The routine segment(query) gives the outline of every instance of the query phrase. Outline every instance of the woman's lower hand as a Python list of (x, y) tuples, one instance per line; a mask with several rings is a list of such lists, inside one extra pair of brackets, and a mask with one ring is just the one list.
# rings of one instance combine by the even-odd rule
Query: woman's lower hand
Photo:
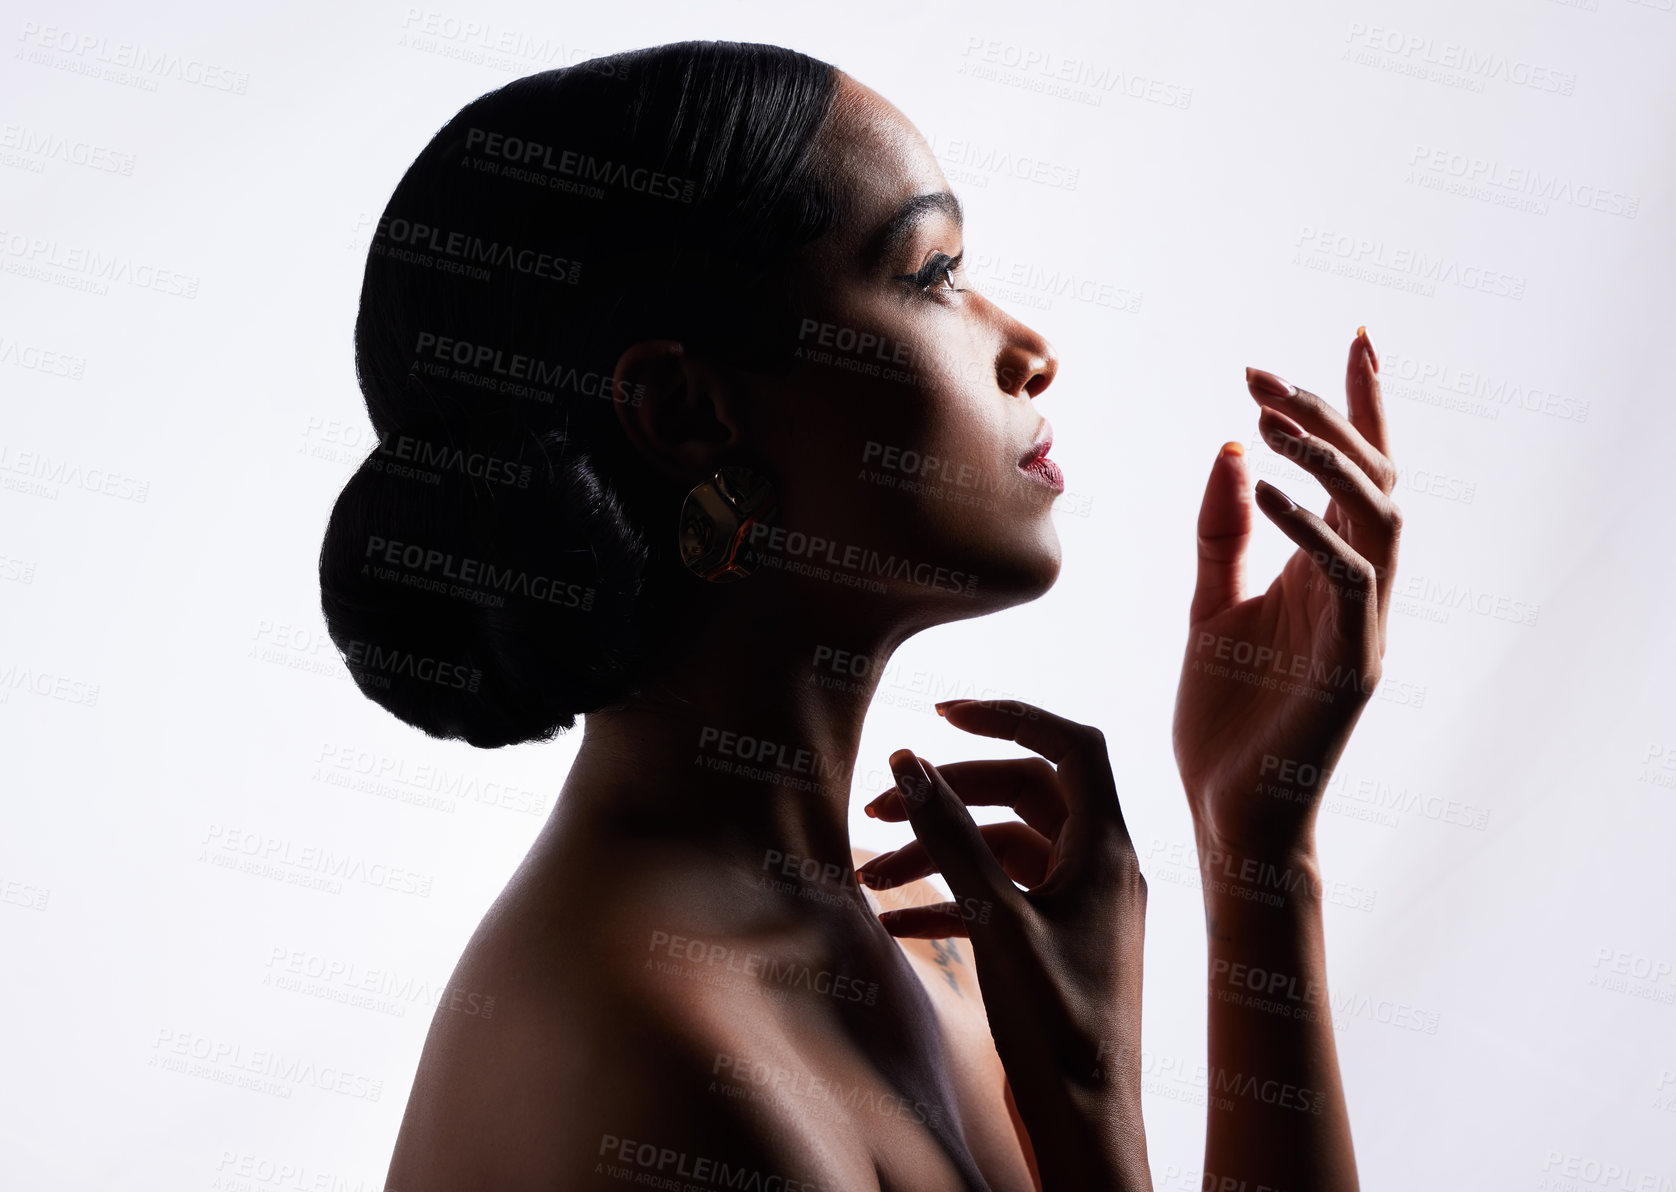
[[(887, 912), (880, 919), (898, 937), (969, 937), (986, 1013), (1014, 1100), (1027, 1129), (1046, 1192), (1075, 1188), (1150, 1189), (1140, 1097), (1141, 986), (1146, 886), (1118, 801), (1103, 733), (1016, 701), (961, 700), (938, 706), (949, 723), (966, 731), (1017, 742), (1041, 756), (1034, 758), (960, 762), (937, 768), (903, 749), (890, 758), (897, 785), (868, 806), (879, 819), (910, 821), (917, 839), (864, 865), (857, 874), (869, 887), (888, 888), (940, 871), (954, 901)], [(978, 827), (966, 805), (1010, 805), (1022, 820)]]
[(1253, 521), (1244, 456), (1226, 448), (1212, 469), (1198, 520), (1198, 574), (1174, 719), (1174, 749), (1202, 845), (1243, 856), (1312, 855), (1314, 818), (1327, 780), (1381, 675), (1387, 617), (1402, 517), (1390, 495), (1398, 477), (1389, 450), (1375, 353), (1362, 328), (1350, 347), (1346, 377), (1348, 417), (1321, 398), (1260, 370), (1247, 369), (1248, 389), (1261, 408), (1259, 427), (1267, 443), (1319, 480), (1332, 496), (1320, 518), (1262, 480), (1257, 483), (1255, 504), (1299, 547), (1264, 593), (1246, 598), (1243, 575)]

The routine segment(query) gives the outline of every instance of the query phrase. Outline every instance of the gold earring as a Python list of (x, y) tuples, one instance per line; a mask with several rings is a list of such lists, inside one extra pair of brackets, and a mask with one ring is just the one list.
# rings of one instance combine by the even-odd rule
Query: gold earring
[(695, 486), (684, 499), (678, 525), (678, 548), (683, 563), (697, 575), (712, 582), (729, 582), (744, 578), (755, 570), (758, 559), (745, 543), (755, 525), (771, 516), (777, 506), (777, 495), (772, 484), (764, 476), (741, 464), (719, 467), (710, 479)]

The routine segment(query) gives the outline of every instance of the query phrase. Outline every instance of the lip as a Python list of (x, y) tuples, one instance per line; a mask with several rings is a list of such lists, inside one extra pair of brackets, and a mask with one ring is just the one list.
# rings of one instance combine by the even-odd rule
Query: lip
[(1057, 463), (1046, 457), (1053, 443), (1051, 425), (1044, 420), (1040, 439), (1021, 457), (1018, 467), (1028, 476), (1056, 492), (1063, 492), (1065, 488), (1064, 476)]
[(1044, 420), (1038, 439), (1020, 458), (1018, 463), (1021, 468), (1027, 467), (1033, 462), (1046, 457), (1053, 443), (1052, 430), (1051, 424)]

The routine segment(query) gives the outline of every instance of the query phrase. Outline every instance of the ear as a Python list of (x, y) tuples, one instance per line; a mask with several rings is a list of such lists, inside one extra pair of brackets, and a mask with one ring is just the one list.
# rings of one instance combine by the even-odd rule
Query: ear
[(680, 342), (672, 340), (646, 340), (626, 348), (616, 364), (611, 387), (619, 420), (636, 451), (663, 475), (677, 481), (696, 483), (710, 475), (724, 458), (744, 441), (743, 393), (726, 371), (701, 357), (688, 354)]

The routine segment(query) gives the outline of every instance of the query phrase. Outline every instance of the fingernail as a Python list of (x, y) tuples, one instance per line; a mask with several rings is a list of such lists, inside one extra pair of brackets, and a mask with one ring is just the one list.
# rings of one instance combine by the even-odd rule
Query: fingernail
[(946, 700), (935, 703), (934, 707), (938, 715), (942, 716), (946, 715), (946, 709), (953, 705), (972, 701), (965, 699), (953, 699), (951, 700)]
[(912, 751), (902, 750), (891, 756), (891, 768), (897, 779), (897, 787), (905, 802), (916, 805), (923, 801), (930, 788), (930, 778)]
[(1258, 479), (1256, 487), (1259, 496), (1266, 494), (1281, 504), (1283, 512), (1289, 512), (1297, 509), (1297, 505), (1281, 490), (1264, 480)]
[(1365, 352), (1369, 363), (1375, 373), (1379, 372), (1378, 357), (1365, 326), (1360, 326), (1357, 333), (1362, 340)]
[(1270, 420), (1273, 430), (1295, 441), (1301, 441), (1309, 438), (1308, 432), (1299, 424), (1283, 412), (1272, 407), (1264, 406), (1264, 413)]
[(1242, 444), (1237, 441), (1229, 441), (1224, 444), (1220, 450), (1219, 455), (1227, 455), (1242, 456), (1244, 453)]
[(1288, 382), (1272, 373), (1259, 369), (1255, 369), (1248, 366), (1246, 370), (1248, 386), (1265, 395), (1277, 397), (1286, 397), (1294, 395), (1297, 389)]

